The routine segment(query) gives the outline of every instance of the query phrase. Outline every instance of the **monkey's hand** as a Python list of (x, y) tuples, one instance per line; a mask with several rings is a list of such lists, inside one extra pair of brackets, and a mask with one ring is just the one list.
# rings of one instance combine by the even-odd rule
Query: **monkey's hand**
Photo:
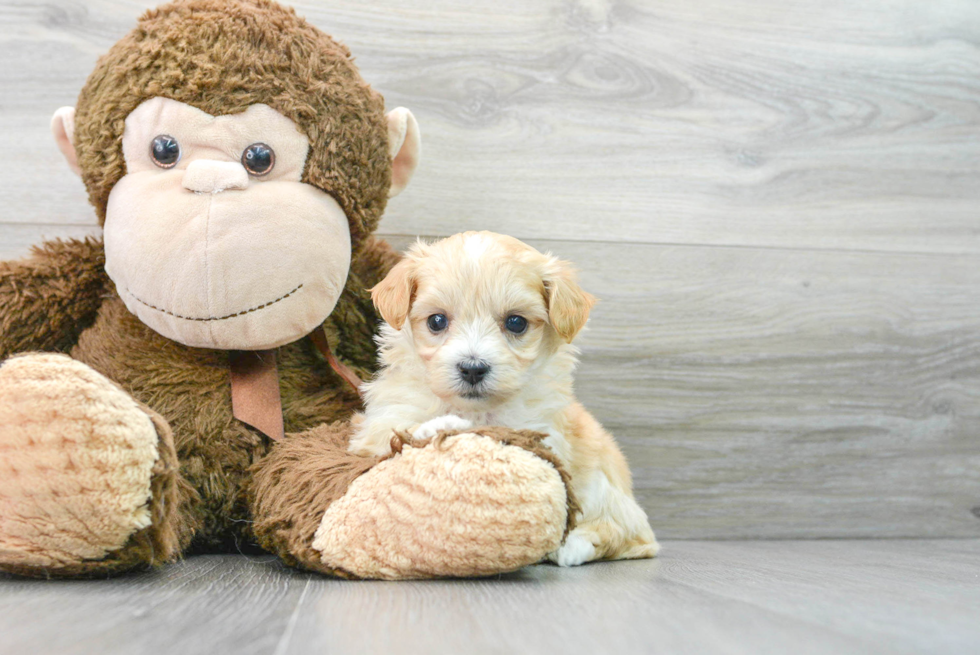
[(161, 417), (150, 414), (123, 390), (86, 365), (61, 354), (35, 353), (10, 358), (0, 366), (0, 570), (37, 577), (104, 575), (171, 560), (177, 555), (177, 463), (169, 428)]
[(257, 464), (250, 489), (254, 532), (263, 547), (280, 555), (287, 563), (346, 577), (393, 579), (484, 576), (511, 571), (542, 560), (560, 546), (577, 510), (562, 465), (541, 442), (544, 434), (494, 427), (441, 431), (437, 439), (419, 440), (403, 434), (394, 441), (394, 453), (382, 458), (359, 457), (345, 450), (350, 426), (337, 423), (290, 435)]
[(108, 280), (104, 270), (104, 253), (101, 241), (89, 238), (83, 240), (51, 241), (35, 247), (28, 258), (0, 263), (0, 360), (22, 351), (68, 351), (76, 342), (81, 331), (91, 324), (103, 298)]

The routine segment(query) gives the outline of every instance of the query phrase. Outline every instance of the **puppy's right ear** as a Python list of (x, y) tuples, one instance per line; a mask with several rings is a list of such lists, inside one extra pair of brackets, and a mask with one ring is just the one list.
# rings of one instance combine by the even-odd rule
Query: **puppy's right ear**
[(396, 330), (400, 330), (409, 313), (415, 286), (414, 274), (415, 266), (414, 261), (406, 257), (396, 264), (381, 282), (371, 289), (372, 301), (384, 320)]

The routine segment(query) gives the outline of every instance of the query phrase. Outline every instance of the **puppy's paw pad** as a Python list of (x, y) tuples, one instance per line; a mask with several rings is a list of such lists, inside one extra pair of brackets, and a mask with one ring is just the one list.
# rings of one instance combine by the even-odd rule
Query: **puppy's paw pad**
[(593, 559), (596, 553), (595, 547), (589, 539), (573, 532), (567, 538), (564, 544), (556, 551), (548, 555), (549, 560), (563, 567), (577, 566), (585, 563)]
[(465, 430), (473, 426), (472, 422), (455, 415), (447, 414), (442, 416), (432, 419), (424, 423), (413, 432), (413, 437), (417, 439), (428, 439), (436, 436), (439, 432), (451, 430)]

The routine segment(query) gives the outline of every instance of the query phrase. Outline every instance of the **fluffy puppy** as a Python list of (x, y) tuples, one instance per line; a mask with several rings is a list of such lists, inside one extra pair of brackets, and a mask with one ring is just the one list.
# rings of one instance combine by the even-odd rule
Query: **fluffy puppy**
[(394, 429), (411, 433), (417, 438), (428, 438), (445, 429), (464, 429), (477, 425), (496, 425), (547, 433), (546, 443), (567, 467), (581, 510), (577, 526), (550, 559), (563, 566), (572, 566), (596, 559), (653, 558), (659, 548), (644, 512), (633, 498), (630, 470), (613, 437), (574, 399), (572, 374), (578, 350), (570, 343), (586, 322), (595, 299), (579, 287), (569, 264), (541, 253), (514, 238), (487, 232), (465, 232), (428, 245), (419, 241), (372, 292), (373, 301), (386, 322), (379, 337), (381, 369), (375, 380), (365, 385), (365, 412), (354, 417), (356, 431), (349, 448), (356, 453), (387, 455)]

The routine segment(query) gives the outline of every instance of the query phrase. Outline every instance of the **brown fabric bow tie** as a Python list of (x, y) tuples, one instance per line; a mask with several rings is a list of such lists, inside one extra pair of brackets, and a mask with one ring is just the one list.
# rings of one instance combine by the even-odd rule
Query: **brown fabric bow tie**
[[(281, 441), (285, 435), (275, 349), (256, 351), (230, 351), (229, 362), (233, 416), (248, 425), (276, 441)], [(361, 380), (352, 370), (336, 358), (330, 348), (323, 329), (319, 328), (310, 335), (314, 344), (323, 355), (333, 370), (360, 394)]]

